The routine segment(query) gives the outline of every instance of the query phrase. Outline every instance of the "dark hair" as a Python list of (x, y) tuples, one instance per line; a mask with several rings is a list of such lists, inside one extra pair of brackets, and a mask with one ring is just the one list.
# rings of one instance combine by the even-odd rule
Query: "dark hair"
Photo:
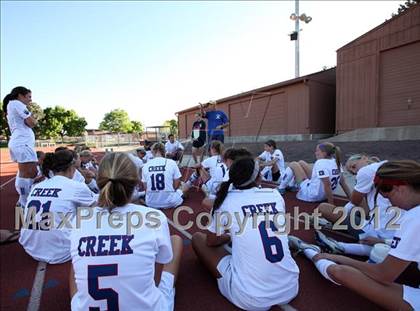
[(3, 100), (3, 104), (2, 108), (4, 116), (8, 115), (7, 114), (7, 107), (10, 100), (12, 100), (11, 95), (9, 94), (5, 96)]
[(252, 157), (252, 155), (250, 151), (249, 151), (245, 148), (236, 148), (230, 147), (232, 148), (229, 148), (224, 151), (223, 158), (225, 161), (229, 159), (233, 161), (241, 157)]
[(127, 154), (119, 152), (106, 154), (99, 166), (97, 182), (100, 192), (98, 203), (99, 206), (107, 208), (111, 210), (115, 207), (122, 206), (130, 202), (134, 189), (139, 180), (138, 171), (134, 163)]
[(46, 154), (42, 151), (36, 151), (36, 154), (38, 159), (43, 155), (44, 155)]
[(55, 153), (56, 152), (64, 150), (69, 150), (68, 147), (62, 146), (58, 147), (55, 149)]
[(242, 187), (239, 186), (246, 182), (252, 177), (255, 167), (255, 160), (251, 157), (242, 157), (235, 160), (229, 170), (229, 180), (225, 182), (221, 183), (220, 187), (216, 195), (213, 207), (212, 214), (221, 206), (225, 199), (228, 193), (229, 188), (232, 183), (236, 189), (241, 190), (248, 189), (256, 186), (256, 182), (254, 181), (247, 185)]
[(65, 171), (73, 165), (74, 165), (77, 159), (77, 154), (73, 151), (68, 149), (64, 149), (53, 153), (46, 153), (45, 158), (42, 165), (42, 172), (44, 176), (49, 177), (49, 172), (51, 171), (55, 173)]
[(269, 140), (265, 142), (265, 145), (267, 145), (271, 147), (273, 147), (273, 149), (277, 149), (276, 144), (277, 143), (273, 140)]
[(325, 152), (328, 158), (334, 157), (336, 161), (337, 168), (340, 169), (341, 169), (341, 155), (342, 153), (340, 148), (332, 143), (328, 142), (326, 142), (318, 145), (318, 148), (323, 152)]
[(174, 137), (174, 135), (173, 134), (169, 134), (168, 137), (168, 139), (172, 137)]
[(210, 147), (215, 150), (216, 150), (219, 155), (222, 154), (223, 150), (223, 146), (222, 142), (218, 141), (219, 140), (214, 140), (213, 142), (212, 140)]
[(13, 88), (10, 94), (10, 100), (14, 100), (18, 99), (18, 96), (21, 95), (25, 96), (32, 91), (22, 86), (18, 86), (18, 87)]

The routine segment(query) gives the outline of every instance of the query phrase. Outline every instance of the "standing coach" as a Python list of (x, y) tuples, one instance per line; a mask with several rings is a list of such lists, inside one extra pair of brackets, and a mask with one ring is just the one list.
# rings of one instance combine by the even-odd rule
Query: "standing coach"
[(208, 126), (207, 124), (208, 132), (208, 136), (209, 146), (211, 141), (216, 140), (220, 141), (220, 142), (224, 143), (224, 130), (229, 124), (229, 120), (225, 113), (220, 110), (216, 110), (216, 101), (212, 101), (204, 105), (200, 104), (200, 107), (202, 116), (208, 120)]

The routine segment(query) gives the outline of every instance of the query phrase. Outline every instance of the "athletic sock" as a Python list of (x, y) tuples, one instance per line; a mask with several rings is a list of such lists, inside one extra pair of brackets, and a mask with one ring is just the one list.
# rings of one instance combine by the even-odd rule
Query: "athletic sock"
[(289, 184), (293, 178), (294, 176), (292, 169), (289, 167), (287, 167), (281, 179), (281, 180), (280, 184), (278, 188), (281, 189), (286, 189), (286, 188)]
[(21, 206), (26, 206), (27, 200), (27, 198), (31, 190), (31, 188), (33, 184), (34, 179), (30, 178), (24, 178), (17, 176), (15, 182), (15, 187), (19, 195), (19, 201), (18, 201)]
[(371, 251), (373, 247), (368, 245), (356, 243), (348, 243), (338, 242), (338, 244), (342, 247), (343, 247), (345, 254), (349, 254), (361, 256), (369, 256)]
[(327, 279), (337, 285), (341, 285), (333, 280), (328, 274), (327, 271), (328, 267), (332, 265), (336, 265), (336, 263), (326, 259), (320, 259), (314, 263), (319, 272)]
[[(336, 284), (341, 285), (331, 279), (327, 272), (327, 268), (335, 263), (329, 260), (324, 259), (320, 259), (314, 263), (319, 272), (327, 279)], [(313, 261), (313, 257), (318, 254), (320, 253), (312, 249), (306, 248), (303, 252), (306, 257), (312, 261)]]
[(190, 185), (196, 181), (199, 177), (199, 175), (195, 172), (193, 172), (189, 179), (187, 183), (189, 182), (189, 186)]

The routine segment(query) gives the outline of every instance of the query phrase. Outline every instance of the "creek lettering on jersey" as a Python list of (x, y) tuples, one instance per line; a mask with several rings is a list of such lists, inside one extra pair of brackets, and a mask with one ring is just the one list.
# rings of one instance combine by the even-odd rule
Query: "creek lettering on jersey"
[(125, 255), (134, 253), (129, 244), (133, 239), (135, 235), (101, 235), (99, 236), (92, 236), (82, 237), (79, 239), (78, 252), (79, 256), (83, 257), (96, 256)]
[(241, 208), (245, 216), (247, 212), (248, 213), (252, 215), (260, 213), (267, 213), (273, 215), (279, 213), (277, 209), (276, 208), (276, 202), (268, 202), (270, 203), (255, 204), (242, 206)]
[(58, 193), (63, 189), (57, 188), (35, 188), (31, 194), (30, 196), (33, 197), (58, 197)]
[(166, 169), (165, 170), (165, 165), (160, 165), (162, 166), (150, 166), (148, 169), (149, 172), (156, 172), (165, 171)]

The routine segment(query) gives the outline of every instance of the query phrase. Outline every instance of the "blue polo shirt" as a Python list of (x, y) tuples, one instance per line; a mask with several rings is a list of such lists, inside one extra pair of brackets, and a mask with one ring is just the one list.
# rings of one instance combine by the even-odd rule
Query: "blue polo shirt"
[(229, 120), (225, 113), (222, 111), (214, 110), (216, 111), (210, 111), (206, 112), (204, 118), (207, 118), (208, 122), (208, 131), (209, 135), (223, 135), (223, 129), (214, 129), (218, 126), (225, 124), (229, 122)]

